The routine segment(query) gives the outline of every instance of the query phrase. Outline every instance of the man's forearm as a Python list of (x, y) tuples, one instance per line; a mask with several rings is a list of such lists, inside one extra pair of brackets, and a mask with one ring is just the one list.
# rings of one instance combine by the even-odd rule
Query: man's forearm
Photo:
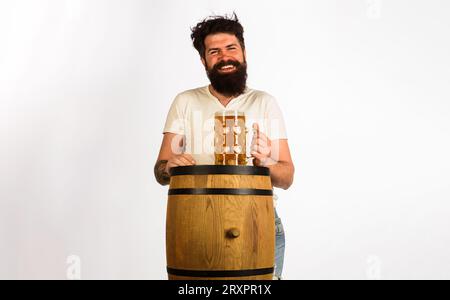
[(159, 183), (164, 186), (170, 184), (170, 175), (165, 171), (168, 160), (160, 160), (155, 164), (154, 171), (155, 177), (158, 183)]
[(278, 162), (278, 163), (271, 165), (266, 166), (270, 169), (270, 173), (272, 184), (275, 187), (281, 188), (285, 190), (286, 190), (291, 186), (293, 182), (294, 172), (294, 167), (292, 164), (284, 162)]

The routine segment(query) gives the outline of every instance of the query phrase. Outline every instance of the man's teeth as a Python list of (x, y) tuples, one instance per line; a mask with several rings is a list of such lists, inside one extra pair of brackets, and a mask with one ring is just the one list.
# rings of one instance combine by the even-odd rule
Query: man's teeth
[(223, 66), (221, 69), (223, 70), (235, 68), (234, 67), (233, 65), (226, 65), (228, 66)]

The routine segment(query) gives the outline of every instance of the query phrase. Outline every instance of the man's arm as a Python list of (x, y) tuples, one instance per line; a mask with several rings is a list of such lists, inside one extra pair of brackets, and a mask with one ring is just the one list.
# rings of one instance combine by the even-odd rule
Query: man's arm
[(280, 139), (272, 141), (264, 134), (259, 131), (259, 125), (255, 123), (253, 127), (254, 131), (254, 136), (252, 142), (252, 151), (251, 153), (254, 158), (254, 166), (264, 166), (270, 169), (272, 185), (287, 190), (292, 185), (294, 176), (295, 169), (292, 160), (287, 139)]
[(274, 142), (280, 144), (280, 152), (283, 152), (283, 154), (280, 153), (280, 160), (274, 164), (268, 164), (267, 166), (270, 170), (270, 178), (272, 181), (273, 186), (281, 188), (284, 190), (286, 190), (291, 186), (294, 181), (294, 175), (295, 169), (291, 159), (291, 156), (289, 152), (289, 146), (287, 140), (279, 140)]
[(194, 165), (195, 161), (191, 155), (187, 154), (183, 154), (183, 149), (184, 145), (183, 136), (176, 134), (167, 132), (169, 133), (164, 133), (164, 137), (162, 143), (159, 155), (156, 163), (154, 167), (154, 172), (157, 182), (164, 186), (170, 184), (170, 176), (169, 172), (171, 167)]
[(262, 165), (268, 167), (270, 170), (271, 181), (273, 186), (287, 190), (291, 186), (293, 182), (295, 169), (291, 157), (288, 142), (287, 140), (276, 140), (271, 142), (272, 149), (271, 158), (267, 158), (263, 165), (259, 159), (255, 159), (257, 165)]

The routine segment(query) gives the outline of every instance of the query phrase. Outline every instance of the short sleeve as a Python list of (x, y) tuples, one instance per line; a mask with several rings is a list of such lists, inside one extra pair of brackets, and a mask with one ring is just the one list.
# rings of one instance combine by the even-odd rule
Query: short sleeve
[(170, 107), (163, 130), (163, 134), (168, 132), (183, 135), (185, 134), (184, 117), (183, 100), (181, 95), (177, 95)]
[(267, 103), (265, 119), (266, 119), (266, 125), (268, 136), (271, 140), (283, 139), (287, 139), (287, 133), (285, 123), (282, 112), (278, 104), (276, 99), (274, 97), (270, 96)]

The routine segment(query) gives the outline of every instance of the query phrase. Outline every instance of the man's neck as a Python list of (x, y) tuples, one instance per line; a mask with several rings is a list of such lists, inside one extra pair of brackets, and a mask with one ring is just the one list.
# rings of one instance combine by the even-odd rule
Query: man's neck
[(210, 85), (208, 86), (210, 93), (220, 101), (222, 105), (226, 107), (229, 102), (234, 98), (236, 97), (234, 96), (230, 96), (232, 97), (226, 96), (216, 91), (212, 85)]

